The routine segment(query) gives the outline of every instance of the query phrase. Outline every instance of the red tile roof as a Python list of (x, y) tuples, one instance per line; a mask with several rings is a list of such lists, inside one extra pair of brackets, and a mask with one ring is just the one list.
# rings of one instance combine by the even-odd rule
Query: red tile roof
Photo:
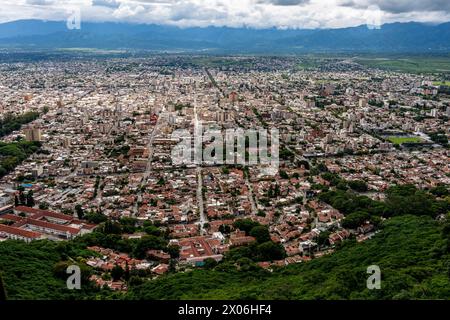
[(27, 238), (32, 239), (36, 239), (40, 237), (41, 236), (39, 233), (31, 231), (25, 230), (23, 230), (19, 228), (8, 226), (0, 224), (0, 233), (5, 232), (3, 233), (11, 234)]
[(14, 225), (15, 226), (21, 226), (25, 224), (38, 226), (41, 227), (55, 230), (57, 231), (68, 232), (74, 235), (79, 233), (81, 231), (78, 229), (74, 228), (57, 224), (51, 223), (44, 221), (28, 218), (27, 218), (22, 221), (21, 221)]
[(33, 219), (37, 219), (43, 216), (50, 217), (54, 218), (68, 221), (72, 221), (74, 218), (71, 216), (51, 211), (32, 208), (24, 206), (16, 206), (14, 210), (25, 213), (31, 214)]

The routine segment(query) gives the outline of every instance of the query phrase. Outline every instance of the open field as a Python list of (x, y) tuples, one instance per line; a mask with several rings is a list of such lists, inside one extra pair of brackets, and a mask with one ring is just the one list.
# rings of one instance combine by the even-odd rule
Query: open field
[(396, 144), (411, 143), (421, 143), (423, 140), (419, 137), (402, 137), (394, 136), (390, 136), (385, 138), (392, 143)]
[(432, 83), (434, 84), (432, 85), (439, 86), (449, 86), (450, 88), (450, 81), (436, 81)]
[(355, 61), (368, 67), (394, 71), (413, 73), (450, 73), (450, 58), (444, 57), (419, 57), (397, 58), (380, 58), (358, 57)]

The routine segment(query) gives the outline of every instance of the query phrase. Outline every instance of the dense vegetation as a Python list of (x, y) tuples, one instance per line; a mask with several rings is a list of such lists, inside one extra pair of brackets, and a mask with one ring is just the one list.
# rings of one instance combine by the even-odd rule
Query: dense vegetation
[[(450, 225), (443, 226), (429, 217), (408, 215), (389, 219), (383, 223), (383, 231), (367, 242), (359, 243), (348, 241), (334, 254), (306, 263), (298, 264), (276, 269), (271, 273), (260, 268), (250, 260), (227, 261), (211, 270), (197, 270), (183, 274), (172, 275), (131, 288), (126, 298), (135, 299), (315, 299), (421, 299), (427, 298), (446, 299), (450, 298), (449, 264), (450, 260)], [(381, 268), (382, 282), (380, 290), (370, 290), (366, 289), (367, 269), (369, 265), (377, 265)]]
[(41, 145), (40, 142), (32, 142), (21, 140), (14, 142), (10, 143), (0, 142), (0, 177), (2, 177), (10, 172), (19, 164), (30, 156), (30, 155), (39, 150)]
[[(384, 202), (372, 200), (366, 196), (362, 196), (349, 191), (339, 190), (327, 191), (320, 194), (319, 198), (323, 201), (331, 205), (338, 210), (346, 215), (342, 225), (347, 228), (356, 228), (366, 221), (370, 221), (376, 225), (380, 223), (380, 219), (400, 215), (423, 215), (435, 217), (441, 214), (445, 214), (450, 211), (450, 204), (448, 201), (436, 199), (433, 195), (425, 191), (417, 189), (414, 185), (403, 185), (389, 188), (386, 192), (386, 199)], [(441, 186), (441, 189), (435, 189), (430, 191), (445, 193), (446, 188)]]
[[(94, 298), (97, 290), (86, 282), (81, 282), (84, 284), (81, 291), (71, 291), (66, 288), (66, 278), (69, 276), (62, 277), (54, 273), (54, 268), (57, 263), (68, 258), (64, 243), (57, 243), (49, 241), (37, 241), (29, 244), (19, 241), (7, 241), (0, 244), (0, 271), (2, 274), (8, 299), (71, 299)], [(75, 259), (78, 256), (86, 256), (88, 252), (80, 252), (71, 259)]]
[(40, 116), (38, 112), (31, 111), (18, 115), (14, 115), (8, 112), (0, 121), (0, 138), (11, 133), (14, 131), (19, 130), (23, 124), (29, 123), (35, 120)]

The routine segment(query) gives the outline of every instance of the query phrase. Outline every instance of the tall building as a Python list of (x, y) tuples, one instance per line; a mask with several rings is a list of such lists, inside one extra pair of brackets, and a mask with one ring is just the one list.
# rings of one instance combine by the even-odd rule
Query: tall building
[(31, 141), (42, 141), (41, 129), (36, 127), (29, 127), (24, 130), (25, 132), (26, 140)]
[(360, 108), (364, 108), (367, 107), (368, 104), (367, 99), (363, 98), (362, 98), (360, 99), (359, 100), (359, 106)]

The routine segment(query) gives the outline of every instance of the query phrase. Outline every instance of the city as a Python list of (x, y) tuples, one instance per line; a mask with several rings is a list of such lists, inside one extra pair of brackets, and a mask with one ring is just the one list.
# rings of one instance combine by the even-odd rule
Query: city
[(34, 315), (79, 315), (80, 319), (98, 312), (105, 318), (129, 317), (141, 308), (144, 315), (188, 319), (253, 317), (262, 319), (287, 318), (292, 314), (320, 316), (383, 314), (393, 307), (433, 310), (413, 301), (450, 301), (450, 6), (446, 1), (312, 0), (0, 0), (0, 18), (0, 316), (10, 307), (13, 313), (29, 311)]
[[(349, 238), (362, 242), (376, 234), (380, 223), (387, 215), (365, 215), (335, 205), (323, 196), (332, 188), (382, 202), (390, 186), (410, 184), (422, 189), (433, 190), (450, 184), (450, 168), (448, 147), (450, 102), (440, 78), (369, 69), (353, 63), (347, 72), (341, 60), (311, 71), (301, 69), (302, 58), (245, 58), (246, 67), (241, 67), (241, 57), (224, 57), (230, 66), (211, 68), (179, 63), (193, 58), (155, 56), (150, 59), (111, 59), (99, 64), (91, 61), (69, 62), (29, 63), (20, 67), (10, 64), (2, 66), (2, 113), (12, 117), (34, 112), (40, 116), (3, 137), (2, 168), (9, 157), (7, 143), (39, 142), (39, 149), (9, 172), (5, 172), (1, 180), (1, 238), (29, 240), (46, 239), (61, 241), (74, 239), (110, 224), (110, 232), (126, 239), (145, 239), (149, 236), (165, 238), (167, 245), (156, 242), (144, 251), (119, 252), (96, 245), (92, 250), (103, 254), (104, 258), (91, 257), (85, 263), (97, 270), (90, 278), (96, 283), (120, 291), (128, 289), (124, 277), (111, 277), (113, 268), (144, 270), (144, 278), (154, 278), (169, 272), (181, 272), (210, 263), (220, 262), (229, 250), (256, 242), (261, 245), (256, 264), (265, 269), (308, 261), (332, 253), (338, 244)], [(203, 131), (210, 127), (223, 132), (230, 128), (255, 129), (276, 127), (280, 132), (279, 168), (275, 175), (266, 174), (264, 165), (173, 163), (172, 151), (181, 138), (174, 138), (173, 132), (183, 129), (194, 134), (197, 122), (202, 122)]]

